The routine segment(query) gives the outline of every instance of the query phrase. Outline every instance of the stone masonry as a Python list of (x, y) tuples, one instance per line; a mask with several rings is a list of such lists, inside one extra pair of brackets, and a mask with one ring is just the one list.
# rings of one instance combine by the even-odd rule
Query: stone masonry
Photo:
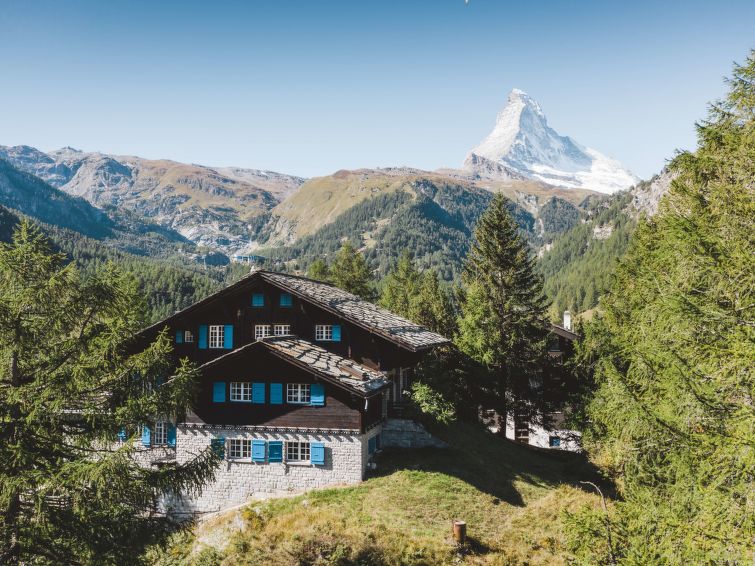
[(315, 433), (290, 431), (272, 432), (262, 431), (255, 427), (229, 427), (195, 426), (180, 423), (177, 430), (176, 463), (181, 464), (187, 462), (209, 446), (213, 438), (233, 438), (292, 441), (322, 442), (325, 446), (325, 465), (313, 465), (308, 462), (286, 462), (284, 445), (284, 463), (254, 463), (251, 459), (237, 460), (224, 459), (215, 473), (215, 481), (208, 484), (197, 497), (185, 496), (175, 499), (168, 505), (169, 511), (178, 515), (214, 512), (244, 503), (253, 497), (265, 497), (295, 493), (328, 486), (355, 484), (362, 481), (371, 456), (368, 449), (368, 439), (380, 433), (381, 427), (373, 427), (365, 435), (355, 431), (321, 432)]

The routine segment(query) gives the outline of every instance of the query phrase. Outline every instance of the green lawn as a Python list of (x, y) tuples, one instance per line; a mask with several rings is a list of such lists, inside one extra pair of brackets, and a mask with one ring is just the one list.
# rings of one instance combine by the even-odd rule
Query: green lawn
[[(450, 444), (450, 449), (387, 450), (378, 456), (378, 470), (360, 486), (319, 490), (299, 496), (269, 500), (199, 523), (191, 533), (177, 533), (168, 549), (151, 554), (152, 560), (160, 564), (224, 565), (271, 564), (561, 564), (567, 561), (562, 513), (586, 505), (599, 505), (599, 498), (578, 488), (579, 480), (594, 480), (594, 474), (582, 458), (566, 454), (544, 454), (512, 444), (475, 427), (458, 424), (436, 433)], [(451, 521), (456, 518), (467, 521), (469, 544), (460, 554), (451, 541)]]

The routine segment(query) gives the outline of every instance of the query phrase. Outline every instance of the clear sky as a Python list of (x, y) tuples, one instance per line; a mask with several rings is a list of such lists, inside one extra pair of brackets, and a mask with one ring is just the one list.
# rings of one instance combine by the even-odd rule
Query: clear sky
[(429, 169), (460, 166), (467, 152), (490, 131), (511, 87), (521, 88), (538, 100), (554, 129), (621, 161), (641, 177), (650, 177), (677, 148), (695, 147), (694, 121), (705, 117), (706, 104), (726, 92), (721, 78), (755, 46), (755, 1), (539, 0), (445, 0), (167, 1), (0, 0), (0, 145), (29, 144), (46, 151), (68, 145), (81, 149), (215, 165), (235, 165), (312, 176), (347, 168), (407, 165)]

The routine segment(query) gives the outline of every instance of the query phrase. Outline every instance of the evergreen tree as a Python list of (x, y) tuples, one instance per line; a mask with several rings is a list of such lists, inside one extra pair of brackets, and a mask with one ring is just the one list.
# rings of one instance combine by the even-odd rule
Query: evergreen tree
[(320, 281), (325, 282), (329, 281), (330, 277), (329, 267), (324, 259), (318, 258), (311, 263), (308, 267), (307, 272), (307, 277), (316, 280)]
[(330, 274), (331, 280), (336, 286), (365, 299), (370, 300), (374, 297), (372, 275), (362, 254), (357, 251), (349, 241), (345, 242), (337, 253), (330, 268)]
[[(698, 150), (679, 154), (670, 165), (677, 176), (652, 221), (640, 223), (628, 252), (618, 267), (610, 292), (601, 302), (604, 315), (589, 326), (583, 359), (594, 364), (597, 387), (587, 406), (586, 443), (594, 458), (615, 480), (622, 496), (606, 524), (589, 511), (574, 517), (575, 550), (583, 560), (593, 562), (613, 560), (634, 564), (677, 564), (752, 563), (755, 534), (754, 484), (755, 478), (755, 372), (755, 183), (755, 50), (744, 66), (736, 67), (727, 99), (712, 106), (708, 121), (698, 125)], [(606, 543), (609, 528), (613, 545)]]
[(141, 427), (152, 422), (156, 415), (179, 415), (191, 398), (197, 373), (184, 363), (169, 380), (161, 382), (171, 371), (171, 343), (164, 334), (142, 353), (129, 352), (129, 339), (143, 322), (136, 287), (110, 265), (84, 279), (63, 254), (51, 252), (47, 240), (30, 224), (23, 221), (15, 233), (13, 243), (0, 245), (0, 564), (97, 564), (134, 563), (141, 547), (165, 531), (166, 522), (155, 514), (158, 501), (164, 493), (196, 489), (212, 474), (217, 458), (208, 451), (186, 466), (157, 469), (139, 467), (132, 457), (139, 446)]
[(420, 274), (413, 263), (409, 251), (405, 249), (401, 254), (395, 266), (384, 279), (379, 304), (392, 312), (411, 319), (413, 310), (412, 304), (418, 294), (420, 285)]
[(465, 287), (461, 297), (461, 311), (456, 342), (461, 350), (488, 368), (490, 381), (484, 385), (491, 407), (503, 418), (512, 399), (517, 398), (518, 410), (528, 412), (531, 420), (542, 412), (536, 401), (541, 401), (529, 383), (541, 381), (546, 360), (547, 340), (546, 313), (548, 303), (543, 293), (542, 280), (534, 271), (534, 260), (518, 231), (516, 223), (507, 210), (508, 200), (499, 192), (479, 220), (475, 230), (475, 238), (466, 261), (462, 280)]

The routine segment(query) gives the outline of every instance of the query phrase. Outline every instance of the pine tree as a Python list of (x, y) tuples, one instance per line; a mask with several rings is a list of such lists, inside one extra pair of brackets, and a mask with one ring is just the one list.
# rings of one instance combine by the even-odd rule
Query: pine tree
[(596, 389), (587, 406), (586, 444), (593, 456), (616, 481), (622, 497), (611, 516), (613, 549), (599, 543), (607, 536), (590, 511), (573, 518), (579, 536), (573, 546), (584, 561), (605, 561), (609, 553), (625, 563), (711, 564), (716, 563), (752, 563), (755, 534), (754, 484), (755, 478), (755, 370), (755, 150), (755, 50), (744, 66), (736, 67), (727, 99), (712, 106), (709, 120), (698, 126), (698, 150), (677, 155), (670, 167), (676, 176), (655, 217), (639, 225), (626, 257), (620, 262), (609, 294), (601, 301), (603, 316), (588, 326), (585, 361), (595, 364)]
[(379, 304), (392, 312), (411, 319), (413, 310), (412, 303), (417, 296), (420, 286), (420, 274), (414, 265), (408, 250), (403, 250), (394, 269), (390, 271), (383, 281)]
[(326, 282), (330, 280), (330, 273), (328, 265), (324, 259), (318, 258), (309, 265), (307, 271), (307, 277), (319, 281)]
[(186, 466), (150, 470), (137, 466), (132, 458), (142, 426), (149, 423), (158, 415), (180, 415), (192, 396), (197, 371), (184, 363), (164, 384), (161, 380), (171, 373), (171, 343), (164, 334), (143, 352), (129, 353), (129, 339), (141, 325), (142, 313), (135, 284), (109, 266), (85, 278), (59, 253), (52, 253), (44, 236), (26, 221), (15, 231), (13, 243), (0, 245), (0, 564), (99, 564), (134, 563), (140, 548), (164, 532), (167, 524), (154, 513), (163, 493), (197, 489), (212, 474), (217, 458), (208, 451)]
[(374, 296), (372, 275), (363, 256), (354, 247), (349, 241), (345, 242), (337, 253), (330, 268), (330, 277), (332, 282), (337, 286), (364, 299), (371, 300)]
[(542, 412), (538, 405), (541, 400), (530, 386), (530, 382), (541, 380), (546, 360), (546, 342), (547, 338), (546, 315), (548, 303), (543, 293), (542, 281), (534, 270), (534, 260), (518, 231), (517, 225), (507, 210), (508, 200), (499, 192), (477, 223), (474, 240), (465, 264), (462, 280), (465, 287), (461, 297), (461, 311), (456, 342), (461, 350), (489, 369), (490, 381), (485, 385), (492, 408), (502, 417), (507, 414), (510, 402), (516, 397), (520, 410), (526, 410), (532, 420)]

